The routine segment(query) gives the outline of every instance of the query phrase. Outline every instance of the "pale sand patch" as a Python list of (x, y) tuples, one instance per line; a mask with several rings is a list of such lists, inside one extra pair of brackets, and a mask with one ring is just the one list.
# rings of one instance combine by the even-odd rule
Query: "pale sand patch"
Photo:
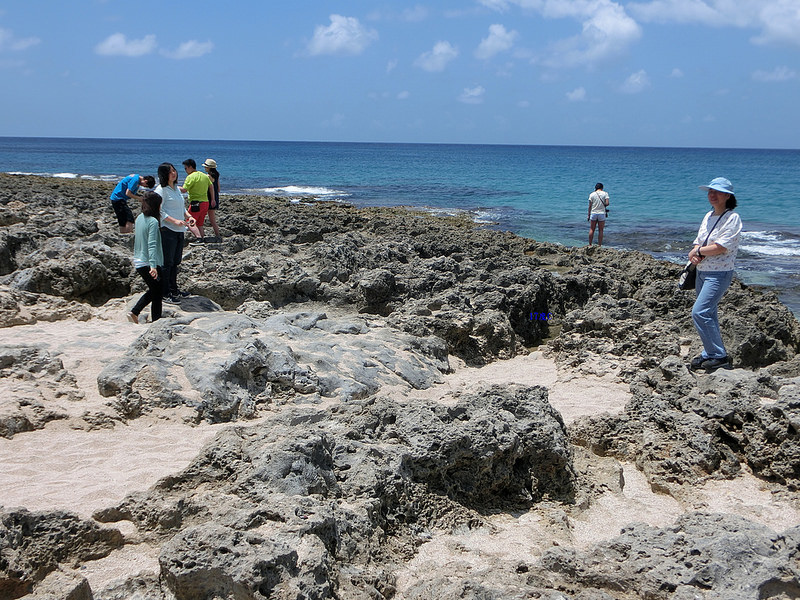
[(779, 533), (800, 524), (800, 512), (788, 502), (779, 499), (768, 491), (758, 479), (747, 473), (729, 481), (710, 481), (695, 490), (697, 501), (686, 507), (670, 496), (652, 492), (644, 476), (632, 463), (622, 463), (625, 485), (621, 494), (609, 492), (594, 500), (588, 509), (572, 515), (551, 506), (536, 506), (522, 515), (500, 514), (487, 517), (488, 527), (445, 534), (438, 533), (419, 547), (417, 554), (397, 573), (397, 597), (402, 597), (412, 585), (443, 573), (450, 573), (457, 578), (470, 577), (480, 580), (483, 573), (501, 568), (512, 573), (520, 563), (534, 564), (545, 551), (557, 545), (588, 551), (593, 545), (616, 538), (625, 526), (635, 522), (657, 527), (669, 526), (681, 515), (692, 510), (735, 514), (764, 525)]
[[(226, 424), (189, 426), (185, 411), (175, 410), (169, 420), (148, 416), (124, 424), (118, 423), (112, 429), (82, 430), (80, 418), (86, 411), (107, 412), (108, 399), (101, 396), (97, 388), (97, 377), (106, 364), (124, 354), (132, 342), (146, 330), (146, 326), (132, 324), (125, 319), (124, 301), (114, 301), (97, 311), (98, 317), (86, 322), (70, 321), (46, 322), (0, 330), (0, 343), (41, 347), (61, 359), (64, 366), (75, 377), (85, 396), (81, 401), (58, 401), (58, 409), (70, 415), (70, 420), (50, 422), (44, 429), (18, 434), (11, 439), (0, 438), (0, 505), (5, 508), (24, 507), (32, 511), (67, 510), (89, 520), (94, 511), (116, 505), (129, 493), (146, 490), (164, 477), (185, 469), (199, 452)], [(86, 578), (95, 592), (137, 574), (157, 575), (159, 549), (137, 541), (138, 534), (133, 523), (125, 521), (108, 525), (123, 532), (128, 543), (105, 558), (84, 563), (76, 573)]]
[(146, 417), (105, 429), (86, 431), (80, 417), (87, 411), (110, 412), (107, 406), (110, 400), (99, 395), (97, 377), (106, 364), (122, 355), (136, 338), (146, 331), (146, 327), (128, 322), (125, 317), (125, 300), (115, 300), (96, 310), (96, 316), (87, 322), (72, 321), (43, 322), (1, 330), (2, 343), (43, 348), (62, 361), (66, 370), (75, 376), (85, 398), (79, 401), (58, 400), (58, 408), (71, 416), (68, 420), (51, 422), (44, 429), (18, 434), (11, 439), (0, 438), (0, 504), (7, 508), (20, 506), (33, 510), (64, 509), (88, 518), (94, 510), (115, 505), (130, 492), (147, 489), (163, 477), (178, 472), (187, 466), (200, 450), (223, 426), (201, 425), (192, 427), (185, 422), (185, 411), (173, 411), (170, 420)]
[(106, 589), (116, 584), (121, 584), (131, 577), (151, 575), (157, 577), (160, 571), (158, 559), (160, 552), (160, 548), (143, 543), (133, 545), (129, 544), (113, 552), (106, 557), (95, 561), (90, 561), (83, 563), (77, 573), (81, 576), (86, 578), (92, 590), (96, 593), (101, 590)]
[(109, 400), (100, 396), (97, 385), (97, 376), (107, 364), (123, 355), (134, 340), (146, 331), (146, 326), (136, 325), (127, 321), (124, 300), (115, 300), (96, 310), (96, 316), (88, 321), (67, 320), (52, 322), (42, 322), (0, 330), (0, 343), (22, 347), (31, 346), (43, 349), (61, 360), (66, 370), (76, 378), (78, 388), (85, 392), (85, 398), (79, 402), (62, 401), (58, 404), (58, 408), (70, 415), (78, 416), (89, 410), (97, 410), (105, 406)]
[(800, 524), (800, 499), (796, 498), (794, 504), (785, 500), (778, 500), (764, 483), (748, 471), (732, 480), (710, 480), (696, 491), (697, 507), (705, 511), (735, 514), (764, 525), (778, 532)]
[(179, 472), (195, 458), (200, 450), (223, 426), (202, 425), (194, 427), (175, 422), (143, 418), (114, 428), (92, 431), (75, 430), (56, 422), (41, 430), (20, 434), (9, 440), (0, 438), (0, 504), (7, 508), (24, 507), (33, 511), (63, 509), (87, 518), (98, 509), (116, 505), (130, 492), (147, 489), (163, 477)]
[(498, 561), (511, 571), (520, 563), (533, 564), (549, 549), (556, 545), (586, 549), (598, 542), (616, 537), (622, 528), (631, 522), (631, 515), (635, 515), (635, 520), (654, 526), (667, 526), (685, 510), (671, 497), (652, 492), (643, 475), (632, 464), (622, 464), (626, 484), (621, 494), (608, 493), (595, 500), (591, 506), (577, 517), (570, 517), (566, 511), (552, 506), (536, 506), (521, 515), (500, 514), (487, 517), (490, 527), (438, 535), (420, 547), (416, 556), (397, 574), (399, 595), (411, 585), (432, 573), (441, 572), (440, 565), (447, 565), (450, 572), (477, 577), (486, 569), (497, 568)]
[(409, 392), (406, 396), (410, 398), (438, 399), (472, 389), (483, 384), (507, 385), (512, 384), (547, 386), (550, 403), (568, 424), (583, 416), (606, 413), (620, 414), (631, 397), (628, 384), (622, 382), (610, 373), (602, 377), (583, 375), (558, 370), (554, 361), (543, 356), (541, 350), (530, 353), (506, 360), (499, 360), (482, 367), (468, 367), (459, 359), (451, 357), (450, 362), (454, 372), (445, 376), (445, 381), (426, 390)]

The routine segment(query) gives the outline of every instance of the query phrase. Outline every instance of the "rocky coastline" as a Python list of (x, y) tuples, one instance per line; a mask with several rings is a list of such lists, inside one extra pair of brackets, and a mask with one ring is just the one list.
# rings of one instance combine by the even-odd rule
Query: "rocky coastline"
[[(19, 473), (20, 494), (0, 484), (0, 598), (139, 599), (523, 599), (786, 599), (800, 597), (800, 324), (772, 293), (735, 282), (720, 304), (721, 326), (735, 369), (707, 374), (690, 372), (685, 364), (700, 348), (689, 317), (693, 294), (676, 290), (679, 267), (637, 252), (565, 247), (478, 227), (465, 219), (433, 216), (420, 210), (360, 208), (338, 203), (224, 195), (220, 243), (186, 247), (179, 281), (193, 296), (166, 309), (165, 318), (142, 327), (124, 322), (125, 309), (143, 290), (130, 265), (132, 237), (119, 235), (108, 201), (110, 183), (0, 174), (0, 465), (23, 465), (26, 438), (104, 433), (111, 440), (146, 423), (154, 429), (172, 423), (205, 436), (194, 447), (187, 440), (183, 466), (88, 510), (70, 510), (36, 499), (36, 477)], [(580, 382), (582, 411), (568, 416), (557, 400), (556, 382)], [(611, 384), (625, 391), (617, 410), (592, 410), (593, 399)], [(606, 520), (614, 531), (581, 538), (581, 526)], [(547, 361), (558, 375), (549, 379), (524, 371)], [(629, 502), (638, 481), (645, 499), (638, 506)], [(646, 507), (663, 504), (663, 518), (649, 518)], [(150, 556), (145, 569), (129, 557)], [(512, 364), (498, 379), (488, 372)]]

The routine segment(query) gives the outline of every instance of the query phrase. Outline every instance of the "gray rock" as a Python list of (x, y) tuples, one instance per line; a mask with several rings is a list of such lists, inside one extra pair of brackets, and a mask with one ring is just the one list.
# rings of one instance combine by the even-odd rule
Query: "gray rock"
[(678, 519), (674, 526), (660, 529), (640, 524), (626, 527), (620, 536), (609, 542), (599, 544), (585, 554), (563, 547), (547, 551), (541, 560), (539, 575), (561, 589), (578, 589), (587, 585), (627, 597), (652, 598), (701, 598), (705, 600), (749, 600), (755, 598), (790, 598), (800, 596), (800, 571), (797, 567), (798, 527), (779, 534), (763, 526), (733, 515), (690, 513)]
[(679, 494), (681, 486), (694, 483), (710, 475), (728, 478), (736, 476), (744, 463), (756, 474), (794, 491), (800, 486), (800, 439), (797, 434), (800, 417), (800, 403), (792, 393), (795, 388), (791, 380), (771, 377), (767, 372), (752, 372), (738, 369), (697, 376), (691, 374), (680, 361), (670, 357), (661, 362), (660, 366), (638, 376), (631, 386), (634, 396), (622, 415), (585, 418), (573, 423), (570, 433), (573, 441), (598, 453), (635, 461), (656, 489)]
[(26, 596), (29, 600), (95, 600), (88, 582), (85, 578), (72, 574), (68, 574), (60, 570), (56, 570), (47, 575), (43, 581), (35, 586), (33, 593)]
[[(24, 509), (5, 510), (0, 506), (0, 598), (17, 598), (29, 593), (55, 571), (60, 563), (75, 565), (85, 561), (103, 558), (113, 550), (122, 546), (123, 538), (118, 530), (99, 527), (96, 523), (83, 520), (76, 516), (62, 511), (46, 512), (30, 512)], [(64, 596), (81, 600), (87, 598), (85, 585), (79, 581), (65, 587), (58, 584)], [(55, 587), (56, 582), (51, 579), (50, 584)], [(45, 590), (52, 586), (45, 585)]]
[(94, 514), (101, 521), (132, 520), (144, 536), (165, 540), (160, 559), (162, 575), (172, 593), (180, 599), (219, 596), (327, 598), (359, 581), (360, 592), (347, 597), (366, 598), (394, 586), (385, 568), (413, 551), (419, 533), (439, 528), (469, 527), (482, 521), (477, 512), (511, 506), (524, 507), (543, 498), (569, 499), (574, 487), (572, 456), (562, 421), (550, 407), (544, 389), (516, 387), (509, 389), (487, 388), (465, 395), (448, 408), (429, 401), (402, 406), (386, 399), (370, 399), (341, 406), (329, 412), (305, 410), (287, 410), (256, 427), (237, 427), (222, 432), (183, 473), (163, 480), (146, 493), (129, 495), (120, 505)]
[[(274, 313), (265, 320), (227, 313), (212, 314), (204, 313), (200, 316), (187, 315), (179, 320), (163, 319), (152, 325), (134, 344), (126, 356), (107, 365), (98, 377), (98, 389), (102, 395), (115, 398), (121, 417), (132, 418), (155, 407), (173, 407), (183, 404), (195, 409), (199, 418), (214, 422), (253, 418), (259, 409), (277, 397), (316, 394), (346, 401), (374, 394), (384, 385), (423, 389), (441, 380), (442, 373), (449, 370), (446, 347), (437, 338), (419, 338), (381, 327), (372, 327), (363, 319), (331, 320), (323, 313)], [(190, 388), (182, 389), (173, 373), (181, 368)]]
[(0, 395), (0, 436), (10, 438), (18, 433), (42, 428), (50, 421), (68, 418), (66, 412), (55, 405), (55, 400), (79, 401), (84, 397), (84, 392), (79, 388), (75, 377), (65, 369), (61, 360), (40, 348), (0, 345), (0, 379), (4, 393)]

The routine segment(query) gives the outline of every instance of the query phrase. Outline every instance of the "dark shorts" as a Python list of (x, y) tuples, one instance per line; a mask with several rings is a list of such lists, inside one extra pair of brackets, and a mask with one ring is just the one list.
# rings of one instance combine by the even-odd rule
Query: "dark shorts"
[(133, 223), (134, 219), (133, 214), (126, 200), (119, 200), (117, 201), (112, 201), (112, 206), (116, 215), (119, 226), (123, 227), (128, 223)]

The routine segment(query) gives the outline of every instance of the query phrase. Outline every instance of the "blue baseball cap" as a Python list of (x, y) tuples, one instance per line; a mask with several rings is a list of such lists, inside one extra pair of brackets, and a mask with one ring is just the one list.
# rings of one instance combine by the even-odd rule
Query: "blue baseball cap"
[(720, 192), (727, 193), (733, 195), (734, 193), (734, 189), (732, 183), (727, 179), (723, 177), (717, 177), (711, 181), (708, 185), (703, 185), (699, 186), (700, 189), (709, 190), (715, 190)]

